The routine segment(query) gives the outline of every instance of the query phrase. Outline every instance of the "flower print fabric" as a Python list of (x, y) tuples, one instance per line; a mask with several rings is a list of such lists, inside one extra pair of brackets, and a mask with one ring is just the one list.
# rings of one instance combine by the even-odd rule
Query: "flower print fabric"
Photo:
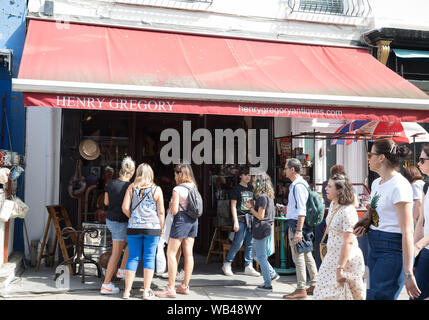
[(351, 250), (349, 259), (345, 266), (344, 273), (346, 278), (346, 282), (343, 287), (339, 286), (336, 277), (336, 271), (343, 242), (343, 232), (353, 232), (353, 226), (357, 223), (358, 219), (356, 210), (352, 205), (346, 206), (341, 206), (335, 213), (333, 210), (333, 204), (331, 204), (327, 218), (327, 225), (333, 219), (329, 227), (328, 234), (327, 253), (319, 269), (318, 281), (314, 291), (314, 300), (365, 300), (366, 296), (366, 287), (364, 282), (365, 266), (362, 252), (355, 237)]

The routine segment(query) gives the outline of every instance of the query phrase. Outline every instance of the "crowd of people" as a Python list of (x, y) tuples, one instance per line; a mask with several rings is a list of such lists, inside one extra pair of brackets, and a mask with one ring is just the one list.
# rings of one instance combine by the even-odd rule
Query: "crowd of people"
[[(418, 166), (405, 168), (403, 175), (399, 169), (400, 159), (408, 156), (410, 149), (398, 145), (389, 138), (375, 141), (368, 155), (369, 169), (380, 176), (371, 185), (371, 202), (367, 206), (367, 211), (360, 220), (356, 210), (358, 204), (356, 193), (342, 166), (337, 165), (330, 169), (330, 178), (323, 184), (325, 204), (329, 209), (326, 218), (316, 229), (305, 224), (310, 187), (301, 175), (302, 167), (301, 162), (295, 158), (288, 159), (285, 165), (285, 175), (290, 181), (286, 220), (288, 240), (296, 270), (297, 286), (294, 292), (284, 295), (283, 299), (304, 299), (311, 294), (315, 300), (392, 300), (397, 298), (404, 286), (411, 300), (429, 298), (429, 224), (424, 222), (429, 218), (429, 196), (424, 189), (423, 175), (429, 175), (429, 145), (422, 148)], [(140, 164), (136, 171), (134, 161), (128, 157), (123, 160), (119, 178), (111, 180), (106, 189), (105, 204), (108, 208), (106, 224), (112, 234), (113, 246), (104, 282), (99, 293), (106, 294), (117, 294), (120, 290), (110, 282), (115, 272), (118, 278), (125, 278), (125, 288), (122, 298), (129, 298), (137, 266), (143, 260), (144, 274), (143, 299), (160, 298), (175, 298), (177, 294), (189, 294), (191, 278), (194, 266), (193, 249), (195, 239), (198, 235), (198, 220), (187, 214), (191, 188), (198, 188), (190, 164), (179, 164), (174, 167), (175, 186), (165, 218), (163, 191), (154, 184), (154, 172), (148, 164)], [(243, 167), (239, 170), (240, 182), (231, 192), (231, 212), (234, 236), (230, 249), (222, 265), (224, 276), (233, 276), (231, 265), (238, 251), (244, 244), (244, 275), (262, 277), (263, 283), (255, 289), (269, 292), (273, 290), (273, 282), (281, 277), (271, 265), (268, 258), (272, 253), (271, 245), (274, 232), (275, 204), (275, 192), (269, 175), (264, 172), (249, 172), (249, 168)], [(154, 293), (150, 288), (158, 255), (164, 256), (164, 244), (167, 244), (166, 254), (168, 270), (168, 284), (163, 290)], [(178, 264), (181, 252), (184, 259), (184, 268), (181, 284), (176, 287)], [(369, 252), (365, 258), (357, 240), (364, 235), (368, 240)], [(315, 234), (323, 234), (322, 242), (315, 242)], [(260, 265), (260, 273), (253, 266), (254, 260)], [(316, 265), (313, 252), (322, 263)], [(131, 182), (135, 170), (135, 180)]]

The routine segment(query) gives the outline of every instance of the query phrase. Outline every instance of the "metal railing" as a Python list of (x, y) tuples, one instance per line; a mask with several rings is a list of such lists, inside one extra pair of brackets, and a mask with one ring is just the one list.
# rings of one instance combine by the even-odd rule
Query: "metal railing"
[(213, 0), (118, 0), (114, 3), (124, 4), (141, 5), (145, 5), (161, 7), (172, 7), (183, 4), (181, 5), (190, 4), (188, 5), (196, 4), (200, 4), (211, 5), (213, 2)]
[(368, 0), (287, 0), (287, 4), (291, 11), (292, 12), (308, 13), (328, 15), (333, 15), (351, 17), (368, 17), (372, 11), (371, 6)]

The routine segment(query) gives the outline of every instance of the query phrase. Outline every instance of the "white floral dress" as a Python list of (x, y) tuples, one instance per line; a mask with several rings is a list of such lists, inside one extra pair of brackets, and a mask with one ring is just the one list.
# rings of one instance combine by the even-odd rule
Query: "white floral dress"
[(352, 205), (346, 206), (342, 206), (334, 213), (332, 203), (326, 220), (328, 225), (333, 216), (328, 232), (327, 253), (320, 267), (319, 271), (318, 280), (314, 292), (314, 300), (365, 300), (366, 296), (366, 287), (364, 282), (365, 266), (362, 252), (358, 245), (357, 239), (355, 237), (350, 256), (343, 273), (347, 279), (344, 287), (339, 286), (336, 277), (336, 271), (343, 242), (343, 232), (353, 232), (353, 226), (358, 222), (358, 216), (356, 210)]

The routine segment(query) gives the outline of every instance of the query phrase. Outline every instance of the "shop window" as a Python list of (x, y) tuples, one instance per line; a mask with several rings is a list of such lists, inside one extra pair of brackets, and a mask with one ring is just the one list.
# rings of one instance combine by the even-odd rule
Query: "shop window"
[(316, 13), (325, 13), (323, 14), (329, 13), (342, 14), (344, 9), (343, 2), (342, 0), (303, 0), (301, 1), (300, 2), (300, 9), (304, 11), (308, 11)]
[(83, 173), (85, 176), (91, 173), (95, 173), (99, 179), (107, 167), (113, 168), (116, 177), (119, 172), (121, 165), (122, 159), (130, 154), (129, 145), (129, 116), (116, 113), (88, 112), (84, 112), (82, 119), (82, 134), (81, 141), (85, 139), (92, 139), (97, 143), (100, 150), (100, 155), (97, 159), (90, 161), (84, 161)]

